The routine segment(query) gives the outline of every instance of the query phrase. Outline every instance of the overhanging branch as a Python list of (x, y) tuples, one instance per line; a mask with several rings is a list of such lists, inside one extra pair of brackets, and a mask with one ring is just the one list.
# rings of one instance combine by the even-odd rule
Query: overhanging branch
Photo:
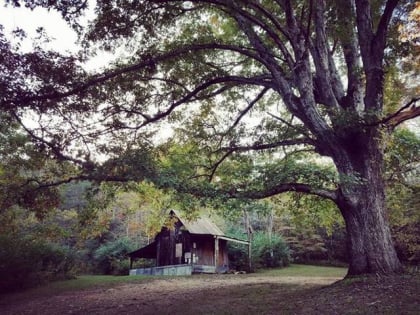
[(241, 146), (223, 147), (218, 150), (219, 151), (243, 152), (250, 151), (267, 150), (275, 148), (284, 146), (303, 145), (315, 145), (313, 141), (313, 140), (306, 138), (300, 138), (296, 139), (289, 139), (268, 143), (262, 144), (256, 143), (252, 145), (246, 146), (247, 145)]
[[(262, 77), (248, 78), (236, 76), (228, 76), (224, 77), (220, 77), (212, 79), (198, 86), (193, 90), (188, 93), (180, 99), (171, 104), (165, 111), (160, 112), (156, 113), (153, 117), (146, 117), (147, 119), (138, 128), (144, 127), (146, 125), (158, 121), (167, 116), (171, 114), (175, 108), (192, 100), (201, 92), (214, 85), (226, 83), (234, 83), (244, 85), (248, 84), (253, 85), (260, 85), (264, 86), (266, 85), (270, 86), (272, 84), (266, 80)], [(265, 88), (264, 91), (258, 99), (262, 97), (269, 88)], [(243, 115), (245, 115), (247, 111), (244, 111)], [(238, 121), (242, 118), (240, 116)], [(251, 104), (251, 107), (255, 104)], [(211, 97), (214, 95), (212, 93)], [(223, 92), (223, 90), (220, 91)]]
[(277, 195), (281, 193), (290, 192), (298, 192), (310, 194), (329, 199), (335, 202), (337, 201), (337, 191), (319, 188), (316, 188), (312, 186), (307, 184), (295, 183), (284, 183), (261, 191), (239, 191), (235, 190), (230, 193), (230, 198), (239, 198), (258, 199), (262, 199), (270, 197)]
[(209, 43), (205, 44), (188, 45), (163, 54), (158, 55), (154, 57), (146, 57), (138, 63), (115, 70), (102, 73), (84, 83), (76, 85), (64, 92), (60, 92), (56, 91), (51, 93), (25, 97), (17, 100), (18, 105), (26, 104), (34, 102), (50, 100), (57, 100), (61, 99), (84, 92), (90, 88), (104, 83), (121, 75), (141, 70), (149, 67), (153, 67), (157, 64), (164, 61), (176, 58), (199, 51), (210, 50), (222, 50), (236, 52), (243, 55), (261, 62), (264, 62), (259, 56), (249, 49), (233, 45), (213, 43)]
[(420, 116), (420, 107), (416, 105), (417, 101), (419, 101), (420, 97), (414, 97), (414, 98), (410, 100), (407, 104), (400, 108), (399, 110), (385, 118), (379, 123), (385, 124), (391, 130), (392, 130), (403, 122), (414, 118)]

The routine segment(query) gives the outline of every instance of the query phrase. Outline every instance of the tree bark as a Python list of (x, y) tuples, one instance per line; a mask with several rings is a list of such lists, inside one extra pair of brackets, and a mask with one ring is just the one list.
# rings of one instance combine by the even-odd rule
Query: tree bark
[(398, 258), (393, 244), (385, 210), (386, 206), (384, 187), (384, 182), (382, 176), (382, 162), (383, 154), (380, 148), (379, 132), (368, 135), (362, 133), (349, 141), (343, 141), (341, 147), (341, 157), (335, 161), (341, 176), (337, 203), (345, 221), (347, 233), (350, 262), (348, 276), (367, 274), (385, 274), (402, 272), (402, 266)]

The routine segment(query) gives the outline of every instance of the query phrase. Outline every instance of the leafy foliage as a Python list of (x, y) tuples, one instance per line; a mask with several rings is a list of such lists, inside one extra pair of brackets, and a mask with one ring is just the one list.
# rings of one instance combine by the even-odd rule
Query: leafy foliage
[(290, 258), (289, 249), (282, 237), (276, 234), (272, 235), (270, 239), (267, 234), (261, 233), (257, 233), (253, 235), (252, 252), (253, 261), (256, 268), (263, 268), (284, 267), (288, 266), (290, 262)]
[(420, 161), (418, 155), (420, 148), (420, 140), (417, 135), (407, 130), (401, 130), (393, 134), (386, 157), (388, 186), (387, 189), (387, 201), (389, 217), (394, 241), (398, 255), (403, 262), (410, 264), (418, 264), (420, 255), (420, 252), (418, 232), (420, 220), (420, 215), (418, 210), (420, 206), (419, 185), (419, 181)]
[(127, 275), (129, 270), (129, 265), (128, 258), (127, 254), (135, 249), (134, 243), (127, 238), (119, 238), (113, 241), (108, 242), (99, 247), (94, 253), (94, 261), (97, 265), (97, 270), (104, 274)]
[(413, 132), (407, 129), (402, 129), (393, 133), (392, 137), (390, 137), (389, 143), (385, 157), (387, 179), (390, 185), (394, 183), (401, 183), (410, 185), (419, 185), (418, 181), (420, 169), (420, 158), (418, 154), (420, 151), (420, 137)]
[(44, 179), (54, 177), (62, 171), (62, 166), (57, 164), (53, 161), (48, 160), (47, 156), (39, 152), (37, 148), (31, 144), (30, 139), (19, 130), (18, 127), (7, 114), (1, 113), (0, 118), (0, 211), (1, 213), (14, 206), (21, 206), (33, 210), (38, 216), (42, 217), (48, 210), (57, 206), (59, 202), (59, 198), (58, 191), (53, 187), (40, 187), (38, 183)]
[(67, 279), (75, 276), (76, 255), (74, 251), (69, 248), (40, 240), (13, 234), (6, 235), (0, 233), (0, 292), (7, 292), (38, 285), (47, 281)]
[[(252, 267), (254, 269), (281, 267), (285, 267), (289, 265), (290, 261), (289, 247), (280, 235), (274, 234), (270, 236), (265, 232), (260, 231), (253, 234), (252, 239), (251, 253)], [(232, 242), (228, 242), (228, 254), (231, 268), (235, 270), (249, 270), (248, 247), (244, 245)], [(239, 238), (243, 237), (239, 231), (232, 231), (229, 233)]]
[(420, 190), (418, 185), (408, 186), (394, 183), (388, 190), (388, 201), (390, 221), (393, 237), (397, 252), (401, 260), (407, 264), (411, 264), (418, 265), (420, 258), (420, 241), (419, 236), (420, 216), (419, 212)]

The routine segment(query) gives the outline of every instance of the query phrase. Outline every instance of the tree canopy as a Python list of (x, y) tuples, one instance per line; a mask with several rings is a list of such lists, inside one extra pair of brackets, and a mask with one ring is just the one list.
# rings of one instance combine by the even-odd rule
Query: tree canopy
[[(259, 199), (290, 191), (313, 194), (335, 202), (346, 222), (351, 260), (349, 274), (397, 272), (401, 268), (393, 249), (385, 213), (383, 157), (387, 134), (405, 121), (419, 115), (418, 90), (414, 76), (418, 71), (417, 59), (419, 30), (418, 5), (413, 1), (384, 0), (232, 1), (217, 0), (193, 1), (161, 0), (139, 1), (97, 1), (94, 19), (86, 29), (77, 20), (87, 2), (71, 1), (66, 5), (37, 1), (8, 1), (11, 5), (42, 6), (59, 11), (79, 33), (84, 50), (71, 56), (43, 50), (41, 44), (29, 53), (20, 52), (2, 33), (0, 45), (2, 55), (0, 87), (2, 94), (0, 106), (18, 123), (41, 151), (59, 160), (71, 161), (80, 167), (78, 173), (61, 180), (94, 178), (100, 180), (152, 179), (158, 187), (171, 188), (197, 196)], [(104, 69), (93, 73), (83, 68), (83, 62), (102, 50), (119, 56)], [(159, 146), (157, 151), (151, 149), (152, 140), (162, 137), (161, 131), (171, 125), (176, 129), (171, 140)], [(388, 84), (391, 79), (399, 83), (397, 95)], [(105, 163), (97, 163), (100, 153), (110, 158)], [(31, 126), (27, 124), (28, 116), (36, 123)], [(15, 34), (25, 37), (18, 29)], [(40, 38), (46, 40), (41, 29)]]

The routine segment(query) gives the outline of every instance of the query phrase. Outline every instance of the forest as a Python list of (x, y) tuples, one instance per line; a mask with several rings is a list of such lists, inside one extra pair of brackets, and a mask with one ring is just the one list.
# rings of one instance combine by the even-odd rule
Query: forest
[[(168, 209), (177, 209), (191, 218), (201, 215), (209, 216), (229, 236), (252, 240), (253, 271), (299, 263), (348, 267), (347, 277), (365, 275), (391, 275), (417, 268), (420, 262), (420, 117), (419, 97), (420, 4), (409, 0), (323, 0), (233, 1), (217, 0), (195, 1), (156, 0), (144, 1), (81, 1), (5, 0), (8, 12), (25, 10), (36, 15), (41, 10), (58, 16), (76, 36), (75, 50), (60, 51), (44, 27), (37, 27), (33, 34), (16, 23), (13, 28), (0, 26), (0, 292), (7, 292), (86, 274), (128, 275), (128, 253), (150, 243), (166, 222)], [(231, 244), (228, 251), (232, 270), (247, 269), (245, 248)], [(152, 263), (144, 259), (139, 265), (148, 266)]]

